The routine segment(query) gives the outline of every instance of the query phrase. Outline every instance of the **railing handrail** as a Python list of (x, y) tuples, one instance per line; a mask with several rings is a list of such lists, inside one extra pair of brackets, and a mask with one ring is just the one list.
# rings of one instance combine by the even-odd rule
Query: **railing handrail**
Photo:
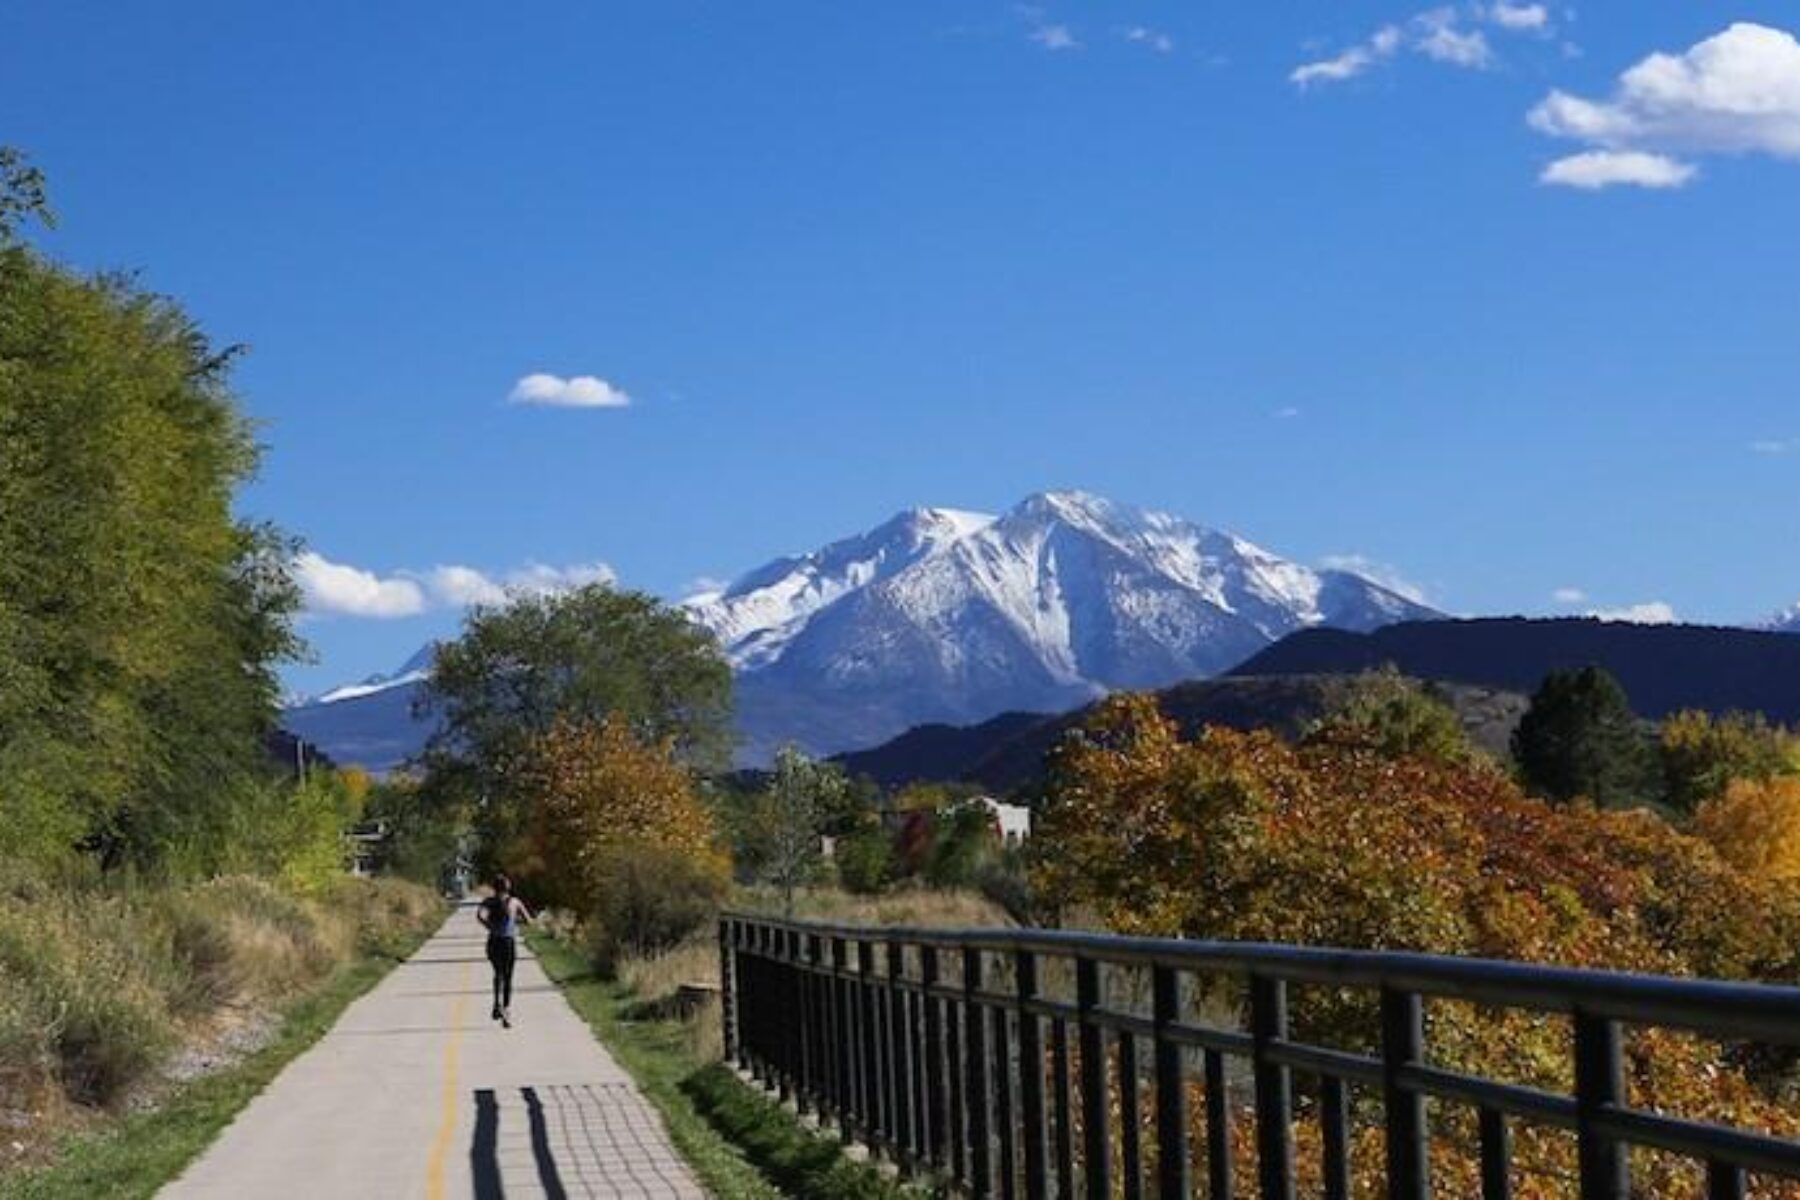
[(1149, 937), (1051, 929), (992, 927), (943, 928), (835, 923), (727, 910), (720, 918), (825, 937), (998, 952), (1022, 951), (1093, 958), (1116, 965), (1273, 976), (1290, 982), (1391, 989), (1448, 999), (1567, 1014), (1579, 1013), (1635, 1024), (1677, 1028), (1732, 1040), (1755, 1040), (1800, 1046), (1800, 987), (1680, 977), (1415, 952), (1358, 950), (1271, 943)]

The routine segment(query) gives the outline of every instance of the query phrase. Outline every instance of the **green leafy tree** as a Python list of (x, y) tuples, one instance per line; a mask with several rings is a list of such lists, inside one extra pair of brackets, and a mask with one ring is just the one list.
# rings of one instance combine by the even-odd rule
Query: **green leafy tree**
[(22, 151), (10, 146), (0, 146), (0, 249), (15, 245), (19, 239), (19, 228), (28, 219), (35, 219), (50, 227), (55, 225), (54, 215), (49, 205), (44, 177), (41, 171), (32, 165)]
[(1603, 807), (1622, 807), (1642, 802), (1654, 794), (1654, 761), (1646, 729), (1631, 709), (1624, 689), (1611, 674), (1596, 666), (1551, 672), (1540, 685), (1512, 738), (1513, 756), (1526, 788), (1550, 800), (1566, 802), (1582, 796)]
[(10, 150), (0, 154), (0, 804), (0, 851), (41, 858), (83, 847), (104, 863), (187, 873), (217, 869), (237, 828), (236, 810), (269, 782), (263, 742), (277, 715), (277, 663), (299, 652), (290, 621), (299, 599), (287, 568), (294, 547), (276, 531), (236, 520), (232, 501), (258, 464), (256, 440), (230, 389), (231, 349), (218, 349), (178, 306), (119, 276), (88, 277), (51, 263), (16, 239), (24, 218), (47, 215), (41, 177)]
[(993, 815), (984, 804), (965, 801), (939, 812), (934, 823), (933, 834), (924, 872), (927, 881), (935, 887), (968, 887), (977, 885), (982, 874), (996, 859), (1001, 849)]
[(1422, 756), (1449, 763), (1468, 762), (1480, 753), (1472, 744), (1456, 711), (1427, 685), (1407, 677), (1391, 665), (1355, 676), (1332, 702), (1325, 715), (1308, 730), (1304, 740), (1311, 742), (1347, 741), (1370, 747), (1389, 758)]
[(885, 889), (893, 880), (896, 866), (891, 838), (880, 828), (872, 828), (843, 838), (836, 843), (835, 860), (840, 883), (847, 891), (858, 894), (875, 894)]
[(785, 910), (792, 915), (794, 890), (818, 876), (822, 857), (821, 839), (834, 814), (844, 810), (851, 786), (842, 769), (833, 764), (814, 760), (796, 748), (788, 745), (777, 752), (773, 773), (759, 805), (764, 842), (762, 878), (782, 891)]
[(381, 848), (380, 868), (399, 876), (434, 887), (446, 885), (466, 843), (469, 827), (469, 813), (452, 799), (440, 804), (419, 780), (396, 776), (373, 784), (365, 805), (365, 818), (383, 823), (388, 836)]
[(642, 744), (670, 744), (681, 761), (694, 768), (721, 766), (729, 751), (730, 670), (714, 639), (681, 612), (647, 595), (596, 584), (555, 595), (520, 595), (499, 606), (478, 608), (469, 616), (461, 637), (438, 648), (431, 679), (420, 699), (421, 712), (441, 716), (441, 727), (426, 751), (433, 792), (447, 803), (472, 805), (485, 854), (519, 836), (524, 816), (513, 795), (534, 745), (560, 725), (587, 726), (613, 719)]
[(1800, 738), (1771, 723), (1762, 714), (1730, 713), (1716, 718), (1705, 712), (1690, 709), (1665, 718), (1658, 731), (1657, 747), (1666, 804), (1679, 812), (1692, 815), (1704, 802), (1723, 796), (1733, 780), (1766, 782), (1778, 776), (1800, 773)]

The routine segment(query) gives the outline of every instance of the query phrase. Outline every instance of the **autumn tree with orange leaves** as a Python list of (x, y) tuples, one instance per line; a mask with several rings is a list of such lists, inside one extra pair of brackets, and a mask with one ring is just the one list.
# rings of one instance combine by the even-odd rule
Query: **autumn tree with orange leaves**
[[(1653, 814), (1551, 804), (1527, 796), (1501, 768), (1480, 758), (1398, 752), (1353, 722), (1322, 729), (1297, 746), (1269, 733), (1208, 729), (1186, 741), (1148, 696), (1111, 698), (1053, 754), (1048, 804), (1037, 831), (1035, 880), (1047, 899), (1126, 933), (1419, 951), (1684, 975), (1792, 982), (1800, 979), (1800, 888), (1765, 838), (1778, 817), (1800, 831), (1800, 788), (1737, 786), (1726, 794), (1736, 807), (1702, 811), (1713, 840), (1683, 833)], [(1627, 1060), (1633, 1096), (1648, 1107), (1750, 1125), (1793, 1137), (1800, 1121), (1769, 1075), (1748, 1069), (1720, 1048), (1647, 1030), (1634, 1038)], [(1540, 1017), (1443, 1004), (1431, 1006), (1429, 1038), (1436, 1064), (1567, 1093), (1572, 1084), (1566, 1027)], [(1292, 1000), (1296, 1039), (1371, 1050), (1379, 1035), (1374, 995), (1302, 988)], [(1474, 1168), (1457, 1115), (1446, 1109), (1434, 1152), (1450, 1194), (1474, 1194)], [(1544, 1172), (1521, 1180), (1518, 1196), (1554, 1195), (1569, 1147), (1550, 1137), (1531, 1144), (1522, 1132), (1521, 1152)], [(1646, 1162), (1647, 1195), (1687, 1195), (1677, 1175)], [(1761, 829), (1763, 850), (1739, 851)]]
[(676, 942), (712, 916), (729, 876), (729, 859), (721, 849), (710, 811), (695, 793), (691, 772), (679, 759), (672, 740), (640, 741), (626, 721), (609, 716), (596, 723), (559, 722), (532, 744), (523, 780), (530, 813), (522, 839), (511, 848), (509, 862), (538, 888), (536, 899), (592, 918), (606, 949), (655, 950)]

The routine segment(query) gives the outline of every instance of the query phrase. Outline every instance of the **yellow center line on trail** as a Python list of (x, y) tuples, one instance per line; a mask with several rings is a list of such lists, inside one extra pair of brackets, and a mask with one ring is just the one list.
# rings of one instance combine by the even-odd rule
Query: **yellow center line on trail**
[(459, 988), (464, 992), (455, 999), (450, 1013), (451, 1030), (445, 1046), (445, 1069), (441, 1123), (428, 1160), (426, 1184), (426, 1200), (442, 1200), (445, 1195), (445, 1160), (454, 1136), (459, 1108), (458, 1084), (459, 1049), (468, 997), (466, 990), (471, 967), (465, 963), (459, 979)]

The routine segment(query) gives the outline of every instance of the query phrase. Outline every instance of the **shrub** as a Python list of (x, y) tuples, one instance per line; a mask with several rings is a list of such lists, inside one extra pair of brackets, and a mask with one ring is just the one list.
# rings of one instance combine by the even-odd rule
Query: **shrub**
[[(105, 920), (83, 920), (64, 906), (41, 905), (32, 909), (0, 909), (0, 974), (12, 996), (11, 1035), (14, 1073), (47, 1066), (69, 1097), (81, 1103), (109, 1103), (156, 1061), (174, 1038), (174, 1026), (167, 1002)], [(40, 1031), (35, 1047), (19, 1031), (34, 1026)], [(104, 915), (118, 917), (112, 905), (101, 904)]]
[(936, 887), (976, 887), (982, 873), (998, 852), (999, 843), (991, 812), (982, 804), (966, 803), (937, 816), (924, 872), (927, 882)]
[(593, 935), (590, 945), (597, 965), (609, 969), (615, 965), (620, 952), (652, 956), (676, 946), (714, 919), (726, 887), (727, 877), (717, 862), (699, 861), (678, 851), (650, 845), (617, 854), (606, 874), (593, 915)]
[(894, 877), (895, 862), (891, 840), (883, 830), (869, 830), (843, 838), (836, 846), (835, 861), (841, 885), (854, 894), (875, 894), (887, 887)]
[(1331, 703), (1326, 714), (1307, 730), (1305, 741), (1325, 743), (1357, 742), (1389, 757), (1422, 756), (1450, 762), (1466, 762), (1478, 754), (1454, 708), (1443, 701), (1430, 685), (1403, 676), (1392, 665), (1353, 677)]
[(419, 930), (441, 907), (433, 894), (400, 882), (340, 880), (318, 898), (301, 897), (265, 880), (234, 877), (174, 889), (72, 876), (60, 879), (0, 862), (0, 1095), (8, 1101), (55, 1087), (80, 1104), (112, 1104), (153, 1069), (175, 1043), (184, 1024), (202, 1020), (223, 1006), (281, 1002), (319, 981), (354, 951)]
[(1692, 814), (1705, 802), (1720, 797), (1735, 779), (1763, 781), (1800, 771), (1800, 739), (1782, 727), (1770, 724), (1762, 714), (1729, 713), (1717, 718), (1703, 711), (1688, 710), (1668, 716), (1658, 729), (1657, 748), (1666, 803), (1678, 812)]

